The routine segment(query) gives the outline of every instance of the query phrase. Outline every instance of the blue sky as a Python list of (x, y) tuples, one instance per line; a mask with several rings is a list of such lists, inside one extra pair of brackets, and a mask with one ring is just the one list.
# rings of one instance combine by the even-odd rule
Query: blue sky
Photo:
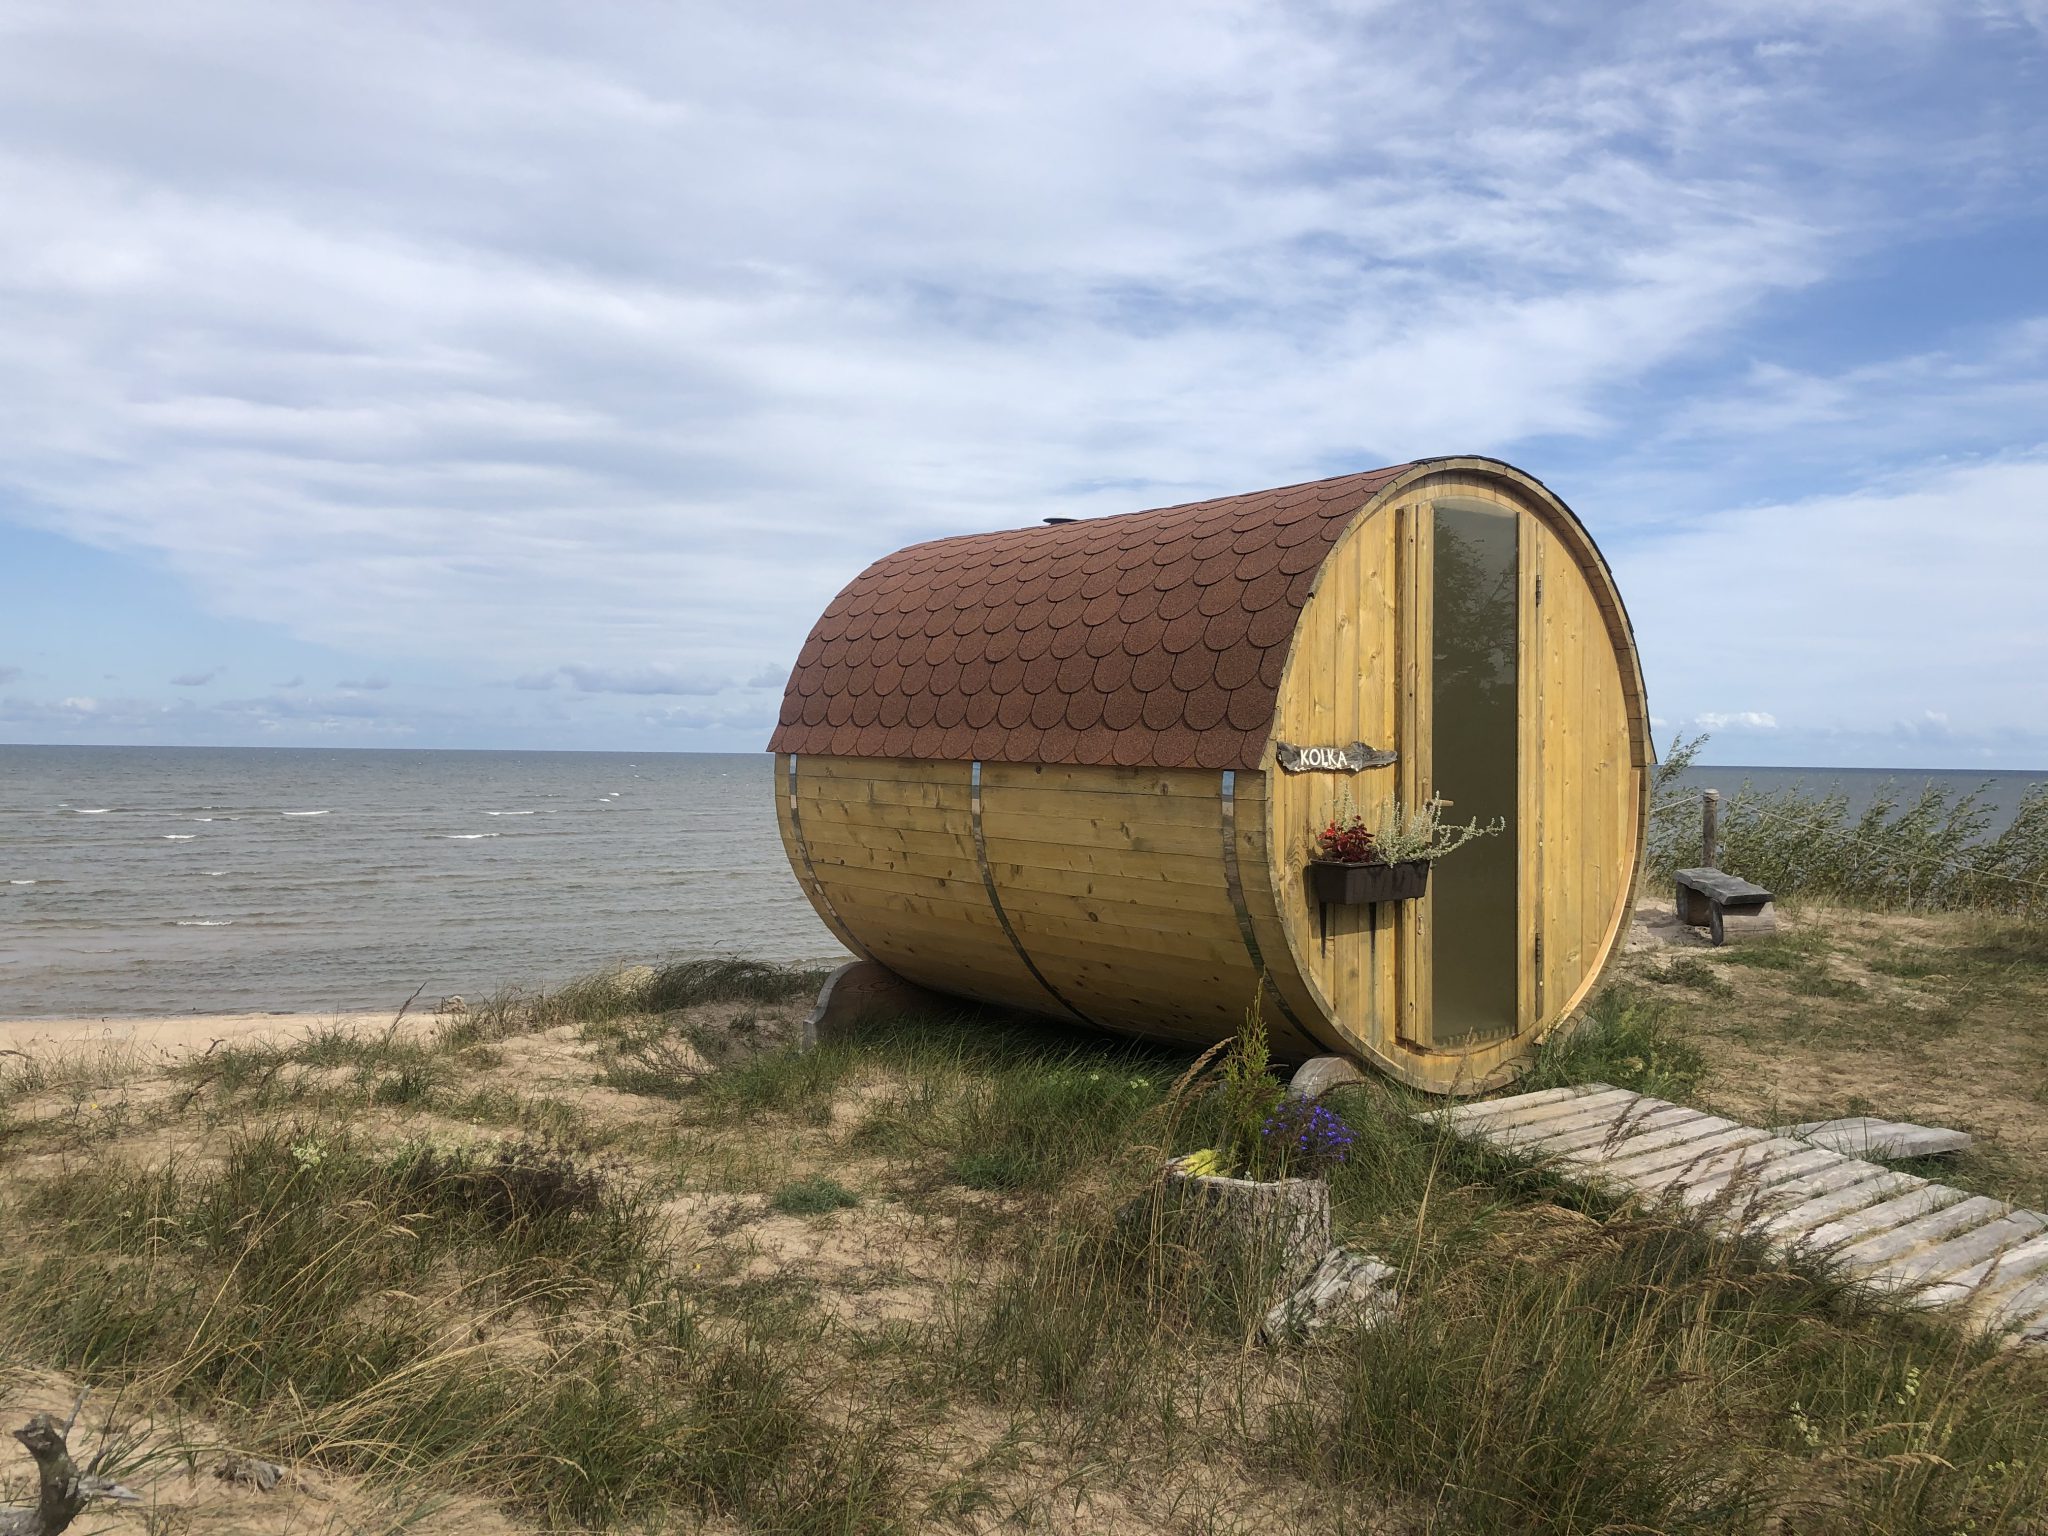
[(914, 539), (1224, 494), (1434, 454), (1487, 452), (1534, 471), (1579, 511), (1614, 562), (1642, 644), (1659, 736), (1710, 730), (1714, 761), (2048, 769), (2048, 0), (1653, 5), (1064, 3), (890, 5), (83, 3), (0, 2), (0, 740), (751, 750), (765, 742), (787, 668), (818, 609), (869, 559)]

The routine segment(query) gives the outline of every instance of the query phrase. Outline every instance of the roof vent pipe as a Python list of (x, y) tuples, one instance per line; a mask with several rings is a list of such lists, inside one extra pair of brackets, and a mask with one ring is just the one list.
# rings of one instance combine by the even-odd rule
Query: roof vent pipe
[(1045, 524), (1054, 526), (1074, 523), (1080, 519), (1072, 517), (1051, 516), (1041, 519)]

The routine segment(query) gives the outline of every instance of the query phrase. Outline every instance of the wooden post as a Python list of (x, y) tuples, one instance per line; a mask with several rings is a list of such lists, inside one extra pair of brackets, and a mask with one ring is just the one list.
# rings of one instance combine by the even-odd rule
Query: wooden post
[(1711, 788), (1703, 791), (1702, 843), (1702, 868), (1717, 868), (1717, 827), (1719, 791)]

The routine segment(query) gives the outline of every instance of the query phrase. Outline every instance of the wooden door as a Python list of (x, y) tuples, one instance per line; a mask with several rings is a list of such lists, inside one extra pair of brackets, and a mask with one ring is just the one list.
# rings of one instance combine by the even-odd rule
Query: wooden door
[(1404, 1037), (1425, 1049), (1465, 1049), (1508, 1039), (1531, 1022), (1528, 952), (1532, 932), (1525, 896), (1525, 866), (1540, 841), (1540, 803), (1529, 794), (1533, 768), (1526, 702), (1532, 680), (1526, 616), (1532, 576), (1527, 514), (1509, 502), (1463, 496), (1419, 503), (1405, 510), (1404, 735), (1410, 744), (1401, 792), (1411, 807), (1440, 798), (1445, 821), (1499, 824), (1500, 831), (1475, 839), (1432, 868), (1428, 896), (1410, 906), (1402, 966)]

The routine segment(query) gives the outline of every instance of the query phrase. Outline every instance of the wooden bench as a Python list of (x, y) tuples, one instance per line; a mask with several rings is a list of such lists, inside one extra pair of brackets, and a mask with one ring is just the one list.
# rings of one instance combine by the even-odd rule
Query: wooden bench
[(1771, 906), (1773, 895), (1769, 890), (1714, 868), (1693, 868), (1676, 871), (1676, 902), (1678, 919), (1687, 925), (1708, 927), (1715, 946), (1724, 943), (1732, 921), (1734, 932), (1761, 935), (1775, 933), (1775, 918)]

